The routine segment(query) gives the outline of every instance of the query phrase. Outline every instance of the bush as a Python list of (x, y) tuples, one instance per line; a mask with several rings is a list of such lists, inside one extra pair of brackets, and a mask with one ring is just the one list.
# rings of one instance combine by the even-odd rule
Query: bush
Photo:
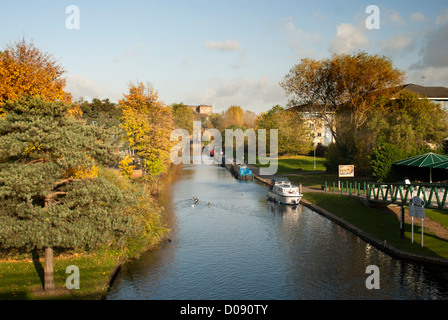
[(406, 158), (406, 153), (394, 144), (386, 143), (381, 143), (373, 148), (370, 163), (371, 175), (374, 180), (378, 182), (389, 181), (401, 180), (402, 177), (396, 176), (398, 175), (397, 171), (393, 168), (392, 164), (397, 161)]

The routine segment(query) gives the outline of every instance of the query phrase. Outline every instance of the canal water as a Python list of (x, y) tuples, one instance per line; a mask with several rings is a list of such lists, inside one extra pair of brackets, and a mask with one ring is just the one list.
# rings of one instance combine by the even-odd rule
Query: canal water
[[(266, 200), (267, 186), (257, 180), (244, 182), (234, 179), (225, 168), (212, 165), (184, 165), (176, 180), (172, 182), (166, 191), (167, 223), (172, 231), (169, 241), (146, 253), (138, 260), (126, 264), (121, 268), (106, 299), (203, 300), (232, 300), (371, 299), (448, 299), (448, 269), (444, 268), (407, 263), (390, 257), (329, 220), (301, 205), (294, 207), (273, 204)], [(370, 274), (366, 273), (366, 268), (373, 264), (379, 268), (379, 289), (367, 289), (366, 281)], [(192, 197), (198, 197), (199, 203), (195, 204)]]

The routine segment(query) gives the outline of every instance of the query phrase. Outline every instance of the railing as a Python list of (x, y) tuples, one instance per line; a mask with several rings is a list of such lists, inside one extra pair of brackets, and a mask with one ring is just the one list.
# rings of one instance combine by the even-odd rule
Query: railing
[(367, 200), (375, 202), (380, 202), (397, 204), (402, 205), (408, 205), (412, 197), (417, 196), (421, 198), (425, 203), (425, 207), (429, 207), (448, 210), (448, 184), (414, 184), (392, 183), (352, 182), (345, 181), (338, 183), (334, 182), (330, 186), (326, 181), (324, 186), (325, 192), (340, 193), (341, 195), (346, 194), (356, 196), (365, 196)]
[(323, 187), (326, 193), (327, 192), (331, 192), (334, 194), (337, 192), (343, 194), (345, 188), (345, 192), (349, 194), (350, 195), (356, 195), (360, 196), (362, 192), (364, 195), (366, 191), (366, 182), (361, 183), (356, 181), (352, 182), (345, 181), (345, 183), (340, 181), (338, 183), (334, 182), (333, 181), (331, 186), (326, 181), (324, 186)]
[(448, 209), (447, 197), (448, 195), (448, 185), (444, 184), (405, 184), (389, 183), (385, 184), (379, 183), (367, 183), (366, 197), (370, 201), (394, 203), (403, 205), (407, 205), (412, 197), (416, 196), (421, 198), (425, 203), (425, 207), (432, 207), (440, 209)]

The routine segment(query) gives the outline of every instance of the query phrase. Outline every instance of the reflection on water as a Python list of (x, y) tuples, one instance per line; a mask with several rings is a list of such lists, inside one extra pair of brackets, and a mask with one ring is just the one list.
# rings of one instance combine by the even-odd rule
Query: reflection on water
[[(137, 261), (126, 264), (119, 273), (107, 298), (112, 299), (315, 299), (444, 299), (448, 298), (447, 272), (442, 269), (405, 263), (391, 258), (334, 223), (305, 207), (279, 205), (266, 200), (267, 187), (258, 181), (239, 181), (234, 179), (226, 169), (216, 166), (189, 165), (184, 167), (165, 193), (167, 200), (166, 206), (173, 211), (166, 219), (173, 231), (168, 242), (145, 254)], [(367, 278), (366, 269), (368, 265), (377, 265), (380, 271), (380, 290), (368, 290), (364, 284)], [(195, 203), (194, 198), (198, 198), (199, 202)]]

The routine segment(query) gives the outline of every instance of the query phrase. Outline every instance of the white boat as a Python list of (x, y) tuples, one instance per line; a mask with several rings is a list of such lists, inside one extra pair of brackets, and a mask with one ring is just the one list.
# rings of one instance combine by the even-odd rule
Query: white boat
[(268, 200), (278, 202), (278, 203), (295, 205), (299, 203), (302, 197), (299, 188), (291, 184), (288, 178), (273, 178), (268, 191), (267, 197), (268, 195)]

